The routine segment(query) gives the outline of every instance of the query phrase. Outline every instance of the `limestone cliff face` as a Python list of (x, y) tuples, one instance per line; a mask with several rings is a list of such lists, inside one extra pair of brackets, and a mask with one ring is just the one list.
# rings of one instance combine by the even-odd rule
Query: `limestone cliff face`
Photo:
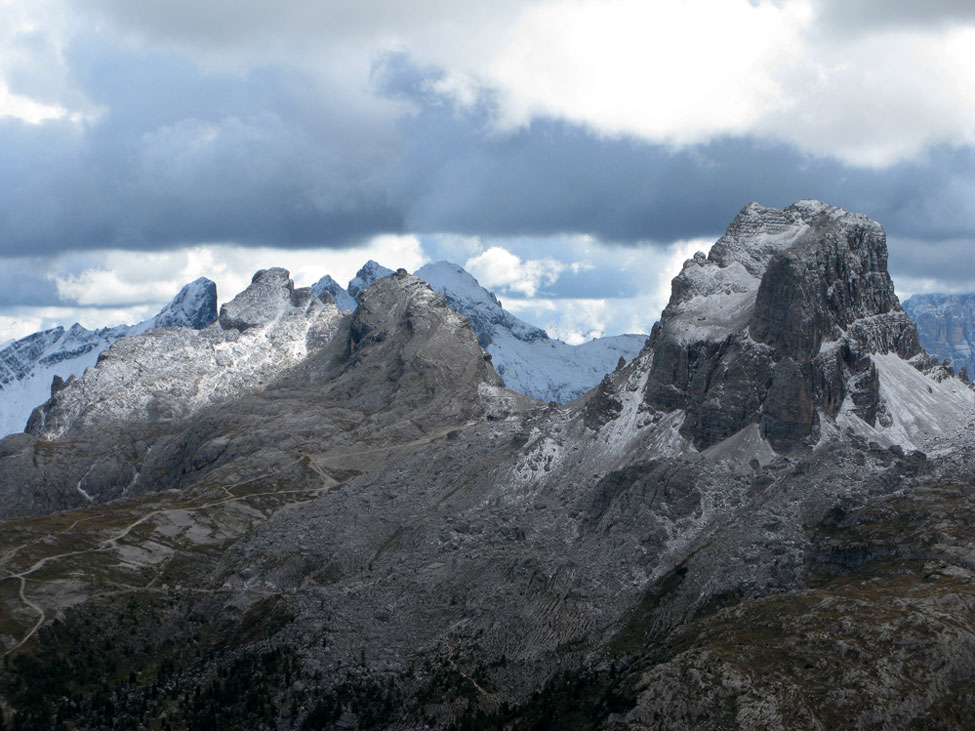
[(880, 225), (866, 217), (814, 201), (801, 201), (782, 211), (753, 204), (746, 206), (706, 257), (702, 254), (688, 261), (674, 282), (672, 299), (651, 336), (650, 346), (654, 355), (645, 393), (649, 405), (687, 411), (681, 432), (701, 450), (723, 440), (749, 424), (759, 423), (763, 436), (780, 452), (817, 437), (821, 415), (835, 416), (848, 396), (853, 400), (855, 413), (873, 426), (881, 409), (876, 370), (866, 354), (892, 352), (906, 359), (920, 354), (916, 328), (900, 307), (887, 271), (886, 237)]
[(120, 340), (100, 355), (97, 365), (82, 378), (74, 380), (34, 411), (26, 430), (39, 439), (50, 440), (71, 431), (105, 427), (113, 423), (161, 423), (178, 421), (209, 405), (264, 387), (282, 372), (305, 358), (313, 344), (331, 336), (341, 316), (335, 305), (325, 304), (307, 288), (295, 289), (287, 270), (278, 268), (258, 271), (249, 286), (221, 308), (218, 321), (199, 331), (186, 328), (156, 330)]
[[(1, 442), (0, 517), (55, 510), (190, 484), (224, 463), (236, 460), (264, 470), (280, 456), (276, 446), (283, 436), (307, 428), (324, 434), (341, 423), (343, 438), (360, 444), (368, 439), (400, 438), (487, 416), (497, 418), (530, 399), (505, 391), (469, 324), (422, 281), (402, 271), (381, 279), (360, 293), (360, 303), (354, 314), (341, 313), (329, 297), (325, 302), (307, 288), (295, 288), (287, 270), (276, 268), (257, 272), (249, 286), (221, 308), (219, 319), (203, 330), (167, 327), (117, 341), (84, 376), (61, 385), (32, 415), (26, 434)], [(369, 422), (361, 434), (356, 430), (363, 419)]]

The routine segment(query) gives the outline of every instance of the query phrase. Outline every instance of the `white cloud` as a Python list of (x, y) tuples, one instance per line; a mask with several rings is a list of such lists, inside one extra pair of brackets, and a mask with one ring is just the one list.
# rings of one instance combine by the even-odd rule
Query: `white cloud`
[(684, 2), (648, 3), (641, 0), (559, 0), (526, 12), (493, 61), (488, 76), (505, 92), (514, 122), (538, 113), (570, 118), (611, 134), (632, 134), (655, 140), (682, 143), (699, 141), (715, 134), (744, 132), (767, 111), (786, 104), (784, 93), (774, 75), (775, 69), (794, 64), (799, 54), (801, 29), (809, 22), (806, 8), (794, 2), (780, 8), (765, 2), (755, 6), (744, 0), (688, 0)]
[(648, 3), (641, 0), (560, 0), (526, 11), (495, 57), (486, 76), (503, 91), (507, 124), (521, 124), (540, 114), (568, 118), (609, 134), (633, 135), (656, 142), (690, 144), (729, 134), (766, 134), (795, 144), (806, 151), (835, 156), (857, 165), (885, 165), (916, 154), (928, 144), (943, 142), (972, 144), (975, 140), (975, 28), (932, 26), (919, 28), (862, 24), (852, 33), (825, 33), (816, 25), (818, 5), (810, 0), (781, 2), (737, 0), (688, 0), (670, 3)]
[(105, 308), (91, 307), (49, 307), (25, 307), (7, 308), (0, 315), (0, 340), (15, 340), (36, 332), (59, 326), (67, 327), (76, 322), (89, 329), (95, 329), (139, 322), (154, 314), (156, 310), (147, 306)]
[(506, 298), (504, 306), (521, 318), (546, 330), (550, 337), (562, 340), (572, 345), (577, 345), (592, 339), (602, 337), (608, 333), (608, 329), (628, 303), (614, 300), (582, 298), (578, 299), (562, 298), (556, 300), (524, 299)]
[(464, 267), (484, 286), (490, 289), (496, 288), (510, 292), (516, 292), (532, 298), (541, 287), (553, 284), (567, 265), (553, 258), (537, 259), (522, 261), (521, 258), (501, 246), (491, 246), (484, 252), (467, 260)]
[(37, 124), (46, 120), (60, 118), (68, 114), (62, 106), (44, 104), (25, 96), (11, 93), (8, 87), (0, 82), (0, 117), (11, 116), (33, 124)]
[(548, 0), (503, 0), (458, 3), (436, 0), (392, 4), (379, 0), (343, 4), (296, 0), (285, 13), (272, 0), (253, 0), (228, 13), (225, 4), (184, 0), (156, 4), (103, 0), (78, 5), (59, 0), (39, 0), (29, 3), (0, 3), (0, 91), (14, 68), (29, 69), (40, 94), (0, 95), (0, 110), (36, 121), (66, 112), (80, 119), (98, 113), (77, 89), (63, 49), (85, 34), (111, 32), (135, 52), (161, 48), (189, 57), (202, 66), (240, 72), (275, 64), (301, 69), (320, 81), (356, 119), (382, 119), (403, 112), (403, 106), (374, 96), (369, 82), (372, 65), (383, 52), (403, 49), (418, 63), (443, 69), (444, 76), (432, 86), (461, 105), (472, 103), (485, 86), (499, 99), (502, 129), (545, 115), (574, 120), (604, 134), (633, 136), (655, 142), (687, 144), (732, 134), (769, 136), (858, 165), (887, 165), (937, 143), (975, 144), (975, 15), (958, 3), (840, 3), (829, 0)]
[[(346, 249), (279, 249), (267, 247), (247, 247), (230, 244), (212, 244), (154, 253), (114, 250), (84, 255), (83, 260), (101, 259), (97, 266), (87, 266), (77, 273), (52, 274), (62, 300), (80, 305), (101, 306), (139, 303), (160, 306), (172, 298), (182, 285), (200, 276), (208, 277), (216, 282), (220, 301), (227, 301), (249, 284), (254, 271), (279, 265), (288, 269), (297, 286), (309, 286), (327, 273), (341, 283), (347, 282), (364, 262), (372, 258), (393, 269), (402, 267), (412, 271), (427, 262), (416, 236), (383, 235), (375, 237), (364, 245)], [(51, 263), (55, 269), (72, 269), (73, 255), (67, 255)]]
[(834, 156), (854, 165), (880, 167), (918, 155), (927, 145), (943, 143), (975, 145), (975, 27), (919, 30), (894, 27), (872, 35), (851, 37), (837, 43), (819, 38), (807, 43), (801, 62), (781, 71), (780, 81), (788, 91), (787, 103), (764, 114), (754, 125), (754, 131), (790, 141), (809, 152)]
[(634, 271), (644, 274), (638, 280), (642, 285), (637, 292), (621, 297), (561, 297), (555, 298), (505, 297), (504, 306), (523, 319), (546, 330), (551, 336), (572, 344), (578, 344), (597, 337), (627, 333), (648, 333), (669, 300), (672, 280), (680, 271), (684, 261), (698, 251), (708, 251), (715, 239), (705, 238), (677, 241), (666, 247), (648, 247), (636, 249), (606, 246), (588, 237), (574, 237), (565, 243), (571, 255), (573, 246), (585, 247), (594, 258), (621, 272)]

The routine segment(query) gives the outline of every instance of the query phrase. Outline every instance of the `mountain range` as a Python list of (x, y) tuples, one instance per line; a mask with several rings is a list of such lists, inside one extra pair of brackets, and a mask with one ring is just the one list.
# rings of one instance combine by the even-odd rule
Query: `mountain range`
[(975, 374), (975, 294), (916, 294), (904, 302), (904, 309), (918, 325), (920, 343), (930, 354), (949, 361), (956, 370), (966, 369), (968, 375)]
[[(544, 330), (525, 323), (502, 309), (499, 300), (459, 266), (443, 262), (424, 266), (416, 274), (447, 296), (449, 305), (470, 320), (483, 346), (488, 350), (506, 386), (538, 400), (566, 403), (590, 389), (623, 358), (630, 359), (641, 349), (646, 336), (634, 334), (597, 338), (576, 347), (548, 337)], [(188, 327), (200, 330), (216, 320), (217, 293), (214, 282), (202, 277), (184, 287), (156, 316), (132, 326), (125, 325), (90, 331), (76, 323), (67, 330), (59, 327), (22, 338), (0, 350), (0, 436), (23, 430), (32, 411), (49, 397), (56, 376), (56, 387), (72, 376), (81, 376), (114, 341), (158, 327)], [(393, 274), (393, 270), (369, 260), (344, 289), (327, 274), (312, 286), (312, 292), (319, 297), (327, 292), (341, 311), (353, 311), (363, 290), (378, 279)]]
[[(206, 328), (158, 328), (117, 340), (85, 374), (66, 383), (32, 414), (26, 432), (0, 439), (0, 647), (0, 701), (6, 722), (21, 728), (356, 728), (746, 728), (955, 728), (975, 717), (975, 538), (969, 529), (975, 513), (975, 389), (919, 345), (917, 328), (898, 302), (887, 269), (886, 235), (877, 221), (816, 201), (802, 201), (782, 210), (749, 203), (710, 250), (684, 262), (664, 312), (637, 354), (605, 373), (595, 387), (565, 405), (539, 401), (504, 386), (491, 345), (522, 332), (450, 265), (432, 265), (423, 278), (398, 271), (348, 289), (354, 308), (329, 283), (297, 289), (283, 269), (261, 270)], [(473, 301), (484, 322), (458, 312)]]
[(198, 329), (208, 326), (216, 317), (216, 285), (208, 279), (202, 277), (183, 287), (177, 295), (153, 317), (132, 326), (124, 325), (90, 331), (77, 323), (67, 329), (58, 327), (36, 333), (12, 342), (0, 349), (0, 436), (23, 430), (33, 409), (50, 397), (52, 387), (57, 388), (68, 379), (82, 375), (87, 368), (95, 364), (100, 353), (118, 339), (142, 333), (152, 328), (167, 327), (187, 327)]

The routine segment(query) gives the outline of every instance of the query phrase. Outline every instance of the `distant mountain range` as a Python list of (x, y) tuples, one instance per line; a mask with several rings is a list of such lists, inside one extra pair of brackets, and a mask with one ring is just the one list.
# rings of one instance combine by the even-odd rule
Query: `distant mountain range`
[(14, 341), (0, 350), (0, 436), (23, 430), (33, 409), (50, 397), (53, 388), (95, 364), (100, 354), (118, 339), (142, 333), (152, 328), (167, 327), (187, 327), (201, 330), (217, 318), (216, 284), (203, 276), (183, 287), (175, 297), (153, 317), (136, 324), (89, 330), (76, 323), (68, 328), (58, 327), (36, 333)]
[[(600, 338), (575, 346), (550, 338), (544, 330), (530, 325), (505, 311), (496, 297), (459, 266), (444, 261), (424, 266), (416, 274), (445, 296), (453, 309), (469, 319), (481, 344), (491, 356), (495, 368), (508, 388), (546, 402), (566, 403), (588, 391), (621, 362), (633, 358), (642, 347), (647, 336), (631, 334)], [(58, 327), (22, 338), (0, 350), (0, 436), (23, 430), (33, 409), (49, 398), (55, 377), (65, 381), (95, 364), (99, 354), (120, 338), (139, 334), (151, 328), (180, 326), (201, 329), (217, 320), (215, 283), (202, 277), (187, 286), (153, 318), (137, 324), (90, 331), (77, 324), (68, 329)], [(341, 311), (354, 311), (363, 291), (376, 281), (395, 272), (371, 260), (362, 266), (345, 289), (327, 274), (311, 287), (313, 293), (320, 297), (327, 292)]]
[(958, 372), (965, 367), (969, 378), (975, 378), (975, 294), (916, 294), (902, 303), (905, 310), (917, 324), (920, 342), (927, 352), (939, 358), (948, 360)]

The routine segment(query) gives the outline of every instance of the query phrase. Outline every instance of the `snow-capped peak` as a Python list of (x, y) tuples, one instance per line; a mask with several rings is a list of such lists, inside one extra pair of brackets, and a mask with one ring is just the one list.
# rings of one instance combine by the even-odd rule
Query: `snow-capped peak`
[(152, 318), (150, 327), (189, 327), (195, 329), (203, 329), (217, 318), (217, 298), (216, 283), (205, 277), (201, 277), (184, 286), (175, 297)]
[(640, 351), (645, 339), (645, 335), (624, 335), (596, 339), (579, 346), (572, 346), (558, 340), (549, 338), (545, 331), (523, 321), (504, 310), (497, 297), (479, 284), (475, 278), (458, 265), (442, 261), (422, 266), (415, 274), (444, 296), (453, 310), (467, 317), (481, 344), (491, 356), (494, 367), (508, 388), (540, 400), (564, 403), (573, 399), (595, 386), (606, 373), (612, 371), (621, 357), (629, 361)]
[(156, 327), (187, 327), (201, 330), (216, 319), (216, 285), (209, 279), (202, 277), (183, 287), (177, 295), (153, 317), (136, 324), (89, 330), (77, 323), (66, 329), (60, 326), (13, 341), (0, 350), (0, 436), (23, 430), (33, 409), (50, 397), (52, 380), (56, 377), (66, 381), (73, 376), (79, 376), (89, 367), (95, 364), (100, 354), (120, 338), (139, 334)]
[(394, 271), (377, 263), (375, 260), (369, 260), (359, 269), (355, 276), (348, 284), (348, 293), (353, 299), (357, 301), (364, 290), (377, 280), (387, 276), (392, 275)]
[(444, 295), (453, 309), (469, 319), (483, 346), (489, 342), (494, 329), (499, 326), (508, 330), (518, 339), (528, 342), (549, 339), (546, 332), (521, 320), (504, 310), (501, 303), (495, 295), (480, 285), (476, 279), (460, 266), (446, 261), (442, 261), (425, 265), (415, 272), (416, 276), (424, 280), (436, 291)]
[(312, 291), (317, 297), (321, 297), (322, 293), (328, 292), (339, 309), (343, 311), (350, 311), (355, 309), (357, 304), (355, 299), (339, 284), (330, 275), (326, 275), (312, 285)]

